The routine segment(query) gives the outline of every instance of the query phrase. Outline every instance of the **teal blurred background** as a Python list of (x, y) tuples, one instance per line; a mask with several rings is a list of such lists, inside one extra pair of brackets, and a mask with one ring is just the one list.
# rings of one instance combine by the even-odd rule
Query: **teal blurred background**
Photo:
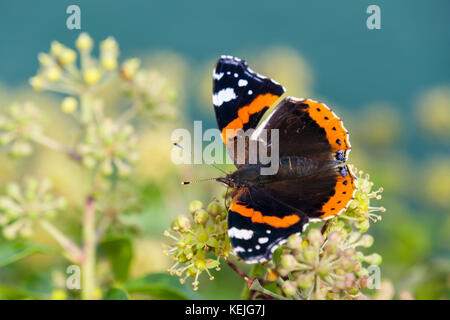
[[(417, 298), (449, 298), (450, 279), (450, 2), (445, 0), (427, 1), (196, 1), (138, 1), (116, 2), (100, 0), (92, 1), (46, 1), (1, 1), (0, 6), (0, 102), (2, 107), (11, 102), (34, 96), (29, 92), (27, 81), (38, 69), (37, 53), (47, 51), (53, 39), (72, 46), (80, 31), (66, 29), (66, 7), (75, 3), (81, 7), (81, 28), (97, 41), (111, 35), (119, 41), (122, 58), (136, 56), (174, 78), (181, 97), (178, 126), (192, 127), (192, 120), (204, 120), (204, 126), (214, 127), (215, 121), (210, 101), (212, 65), (220, 54), (230, 54), (246, 59), (251, 66), (285, 85), (290, 95), (321, 100), (334, 108), (349, 130), (353, 149), (349, 161), (371, 175), (376, 187), (383, 186), (385, 190), (379, 204), (387, 208), (382, 220), (371, 227), (371, 232), (375, 237), (375, 250), (383, 256), (382, 277), (392, 281), (397, 293), (408, 289)], [(189, 201), (198, 198), (206, 202), (221, 191), (220, 186), (200, 185), (187, 190), (180, 187), (178, 182), (183, 179), (217, 174), (208, 168), (174, 168), (170, 163), (170, 130), (149, 133), (142, 147), (144, 158), (139, 169), (144, 209), (134, 217), (143, 229), (136, 242), (135, 275), (167, 269), (160, 252), (161, 234), (176, 214), (185, 213)], [(198, 292), (206, 298), (234, 298), (241, 289), (240, 279), (224, 267), (213, 282), (204, 281)], [(34, 260), (36, 268), (25, 273), (40, 290), (45, 290), (51, 274), (44, 271), (56, 261)], [(21, 175), (23, 170), (37, 170), (24, 165), (14, 168), (7, 159), (0, 158), (4, 164), (0, 170), (1, 184)], [(369, 30), (366, 26), (366, 7), (375, 3), (381, 7), (381, 30)], [(10, 283), (24, 273), (25, 263), (19, 263), (0, 270), (0, 282)], [(48, 164), (61, 162), (51, 156), (40, 155), (45, 168), (37, 171), (63, 179), (66, 171)], [(62, 190), (73, 195), (72, 186), (62, 186)], [(48, 96), (49, 106), (55, 97)], [(154, 151), (145, 157), (151, 147)]]

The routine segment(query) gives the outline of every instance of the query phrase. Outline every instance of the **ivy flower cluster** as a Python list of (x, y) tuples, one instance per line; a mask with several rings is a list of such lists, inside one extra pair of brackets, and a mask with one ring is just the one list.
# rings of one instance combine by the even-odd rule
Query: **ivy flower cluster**
[(174, 113), (173, 103), (175, 102), (177, 95), (168, 79), (154, 70), (142, 69), (140, 60), (136, 58), (127, 59), (121, 65), (118, 59), (120, 54), (119, 45), (113, 37), (109, 37), (99, 43), (100, 56), (95, 58), (92, 54), (94, 42), (88, 34), (82, 32), (75, 43), (77, 51), (67, 47), (59, 42), (53, 41), (49, 52), (39, 54), (40, 69), (36, 75), (30, 79), (30, 83), (35, 90), (50, 90), (68, 95), (61, 101), (61, 110), (66, 113), (71, 114), (79, 113), (81, 122), (86, 123), (95, 121), (97, 116), (102, 115), (102, 108), (93, 97), (111, 84), (119, 86), (120, 90), (133, 101), (133, 106), (120, 121), (130, 120), (141, 108), (156, 110), (161, 108), (164, 112), (170, 109)]
[[(194, 290), (198, 289), (200, 273), (206, 272), (212, 281), (214, 278), (209, 270), (212, 269), (220, 270), (219, 258), (227, 258), (231, 250), (231, 245), (227, 233), (227, 213), (225, 208), (217, 201), (211, 202), (205, 210), (203, 203), (197, 200), (192, 202), (189, 207), (190, 216), (184, 215), (180, 215), (174, 220), (170, 229), (164, 233), (170, 240), (169, 245), (164, 245), (165, 249), (165, 254), (173, 258), (174, 263), (169, 269), (170, 274), (179, 276), (182, 284), (190, 277), (195, 278), (192, 283)], [(210, 256), (215, 256), (215, 258), (210, 258)]]
[(86, 167), (91, 168), (98, 166), (102, 173), (107, 176), (112, 175), (117, 169), (118, 177), (126, 177), (131, 173), (132, 167), (139, 159), (139, 155), (136, 150), (137, 137), (131, 125), (125, 125), (121, 126), (111, 119), (107, 118), (100, 123), (91, 123), (87, 125), (84, 141), (78, 145), (78, 150), (83, 157), (83, 163)]
[(30, 101), (22, 104), (12, 104), (7, 110), (6, 114), (0, 116), (0, 145), (5, 147), (8, 154), (12, 156), (26, 156), (32, 153), (33, 150), (32, 139), (41, 135), (42, 131), (42, 127), (39, 122), (41, 117), (38, 109)]
[(3, 236), (8, 239), (14, 239), (18, 237), (30, 237), (33, 231), (32, 227), (34, 222), (44, 219), (52, 219), (61, 211), (65, 209), (66, 205), (66, 200), (62, 197), (56, 196), (51, 193), (51, 182), (47, 179), (38, 180), (33, 178), (26, 178), (22, 186), (16, 183), (11, 183), (6, 186), (5, 195), (0, 196), (0, 225), (3, 230)]
[[(108, 79), (113, 71), (117, 70), (118, 64), (119, 46), (113, 37), (109, 37), (100, 43), (100, 55), (99, 59), (94, 58), (91, 54), (94, 44), (92, 39), (87, 33), (82, 33), (75, 42), (78, 52), (64, 45), (57, 41), (52, 41), (49, 53), (39, 53), (38, 58), (41, 67), (36, 76), (30, 78), (30, 83), (35, 90), (47, 90), (80, 94), (84, 91), (89, 90), (89, 87), (96, 85)], [(78, 55), (80, 59), (80, 68), (78, 68), (77, 63)]]
[[(39, 69), (29, 82), (35, 91), (50, 91), (64, 95), (59, 104), (60, 110), (78, 124), (79, 131), (73, 144), (67, 144), (46, 134), (41, 121), (41, 110), (30, 103), (12, 105), (5, 113), (0, 115), (0, 147), (10, 155), (19, 156), (31, 155), (35, 144), (39, 145), (64, 155), (89, 171), (91, 180), (86, 193), (82, 212), (82, 243), (78, 244), (49, 221), (67, 206), (63, 197), (54, 196), (51, 192), (51, 183), (47, 180), (26, 179), (23, 186), (13, 183), (7, 186), (4, 195), (0, 195), (0, 229), (6, 239), (31, 236), (36, 223), (53, 238), (63, 250), (59, 252), (73, 263), (80, 265), (82, 269), (82, 287), (80, 295), (83, 299), (96, 299), (96, 251), (102, 237), (116, 226), (119, 220), (111, 218), (121, 214), (131, 199), (119, 200), (118, 181), (109, 177), (125, 178), (129, 176), (139, 158), (137, 147), (138, 135), (134, 120), (141, 111), (147, 111), (149, 120), (157, 120), (158, 115), (170, 109), (173, 116), (176, 93), (169, 79), (152, 69), (142, 68), (139, 60), (134, 57), (119, 63), (119, 45), (113, 37), (108, 37), (99, 43), (99, 55), (94, 55), (95, 48), (93, 38), (82, 32), (76, 40), (74, 50), (57, 41), (51, 42), (50, 51), (38, 54)], [(191, 249), (196, 253), (195, 260), (197, 270), (204, 261), (209, 269), (217, 263), (200, 259), (202, 247)], [(218, 248), (222, 246), (211, 240), (207, 243), (208, 248)], [(198, 222), (205, 228), (207, 224)], [(219, 255), (220, 248), (214, 252)]]
[(352, 165), (352, 171), (357, 172), (356, 179), (356, 183), (357, 189), (355, 193), (354, 200), (350, 203), (345, 212), (344, 212), (336, 218), (331, 221), (334, 224), (339, 223), (343, 225), (346, 225), (348, 230), (355, 228), (361, 233), (365, 233), (370, 228), (370, 224), (382, 220), (382, 216), (378, 213), (383, 213), (387, 210), (383, 207), (370, 205), (372, 200), (379, 200), (382, 198), (381, 194), (383, 190), (382, 186), (377, 191), (372, 191), (374, 184), (370, 179), (370, 175), (362, 171), (358, 171)]
[[(382, 220), (382, 217), (376, 212), (386, 212), (385, 208), (372, 206), (371, 201), (381, 199), (382, 188), (372, 192), (373, 184), (369, 175), (359, 171), (356, 177), (357, 190), (354, 199), (343, 213), (329, 221), (326, 230), (322, 233), (319, 229), (313, 228), (303, 237), (296, 235), (291, 236), (286, 244), (280, 249), (282, 253), (279, 260), (274, 269), (276, 282), (284, 295), (294, 299), (365, 299), (369, 298), (360, 291), (374, 284), (369, 276), (368, 266), (377, 266), (381, 264), (382, 258), (378, 253), (365, 254), (358, 248), (370, 248), (374, 241), (373, 237), (364, 233), (369, 229), (371, 223)], [(352, 167), (353, 173), (358, 171)]]
[(374, 243), (371, 235), (362, 235), (357, 232), (348, 233), (343, 228), (335, 227), (328, 234), (326, 238), (322, 235), (319, 229), (311, 229), (303, 239), (297, 235), (291, 236), (284, 248), (276, 269), (280, 277), (281, 289), (286, 296), (304, 299), (324, 299), (361, 298), (360, 289), (367, 288), (369, 272), (363, 264), (376, 265), (381, 264), (381, 256), (375, 253), (365, 256), (362, 252), (356, 251), (358, 247), (368, 248)]

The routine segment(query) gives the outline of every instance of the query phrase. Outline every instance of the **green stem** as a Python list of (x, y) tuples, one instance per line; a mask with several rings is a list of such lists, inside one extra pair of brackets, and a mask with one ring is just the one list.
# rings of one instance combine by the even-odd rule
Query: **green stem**
[(291, 300), (291, 299), (284, 297), (273, 292), (267, 289), (266, 289), (259, 283), (258, 279), (254, 279), (254, 280), (251, 286), (250, 285), (250, 290), (252, 290), (257, 291), (276, 299), (281, 300)]
[(48, 148), (62, 153), (68, 156), (74, 160), (78, 162), (82, 162), (82, 156), (74, 150), (55, 140), (51, 138), (41, 134), (37, 134), (32, 137), (32, 140)]
[[(251, 297), (251, 290), (248, 288), (247, 283), (246, 283), (243, 288), (241, 294), (241, 300), (249, 300)], [(260, 273), (260, 264), (253, 264), (249, 274), (250, 279), (251, 278), (258, 276)]]
[(93, 120), (93, 100), (90, 94), (86, 92), (80, 95), (80, 101), (81, 123), (85, 125)]
[(94, 298), (95, 282), (96, 247), (95, 220), (95, 202), (93, 197), (89, 196), (86, 201), (83, 224), (84, 259), (82, 265), (82, 299), (86, 300), (90, 300)]
[(117, 123), (122, 124), (123, 124), (129, 121), (134, 118), (140, 109), (141, 109), (142, 105), (141, 103), (135, 103), (129, 108), (120, 115), (117, 120)]
[(47, 220), (40, 220), (40, 224), (42, 228), (48, 232), (58, 243), (64, 250), (64, 256), (70, 261), (74, 263), (79, 264), (83, 259), (83, 253), (79, 247), (69, 238), (65, 235), (57, 228)]

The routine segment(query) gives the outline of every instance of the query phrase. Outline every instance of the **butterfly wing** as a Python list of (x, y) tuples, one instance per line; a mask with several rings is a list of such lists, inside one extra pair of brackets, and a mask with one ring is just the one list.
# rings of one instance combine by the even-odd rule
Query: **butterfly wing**
[(277, 105), (273, 111), (269, 116), (258, 128), (254, 134), (254, 139), (259, 139), (264, 141), (270, 146), (272, 145), (271, 136), (269, 133), (266, 138), (261, 135), (262, 130), (270, 131), (272, 129), (279, 129), (279, 158), (293, 156), (303, 157), (317, 161), (320, 165), (335, 164), (342, 163), (346, 161), (351, 148), (348, 132), (344, 127), (342, 122), (332, 110), (324, 104), (308, 99), (300, 99), (287, 97)]
[(261, 190), (251, 188), (247, 189), (240, 189), (234, 197), (229, 209), (228, 216), (228, 233), (234, 252), (247, 263), (252, 263), (263, 262), (271, 258), (274, 250), (284, 242), (292, 234), (302, 232), (308, 223), (308, 218), (279, 202), (274, 201)]
[[(350, 145), (348, 133), (342, 122), (333, 111), (324, 104), (307, 99), (299, 99), (288, 97), (282, 101), (262, 124), (260, 128), (268, 130), (277, 129), (279, 133), (279, 140), (273, 142), (269, 134), (266, 142), (273, 150), (274, 143), (278, 143), (280, 162), (280, 168), (276, 177), (264, 187), (267, 193), (302, 212), (310, 218), (321, 219), (327, 219), (337, 215), (345, 209), (352, 199), (356, 190), (355, 177), (348, 166), (342, 166), (341, 163), (346, 161), (350, 150)], [(256, 139), (262, 138), (257, 135)], [(259, 134), (258, 129), (255, 135)]]
[[(353, 200), (356, 189), (355, 177), (348, 165), (342, 166), (323, 168), (311, 174), (295, 178), (283, 179), (276, 179), (262, 188), (263, 192), (277, 201), (279, 201), (293, 208), (302, 213), (309, 218), (314, 220), (318, 219), (323, 220), (331, 218), (339, 214), (346, 209), (352, 199)], [(291, 167), (295, 170), (295, 165), (296, 158), (293, 158)]]
[(285, 92), (285, 89), (279, 84), (273, 80), (256, 73), (250, 69), (245, 61), (231, 56), (222, 56), (218, 61), (213, 72), (213, 103), (219, 130), (221, 131), (223, 140), (228, 152), (236, 164), (236, 138), (240, 130), (244, 131), (256, 127), (267, 109)]

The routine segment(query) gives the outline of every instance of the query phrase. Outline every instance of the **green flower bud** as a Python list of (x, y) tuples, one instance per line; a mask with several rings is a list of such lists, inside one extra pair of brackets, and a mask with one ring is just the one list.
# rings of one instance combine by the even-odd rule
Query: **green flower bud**
[(280, 263), (283, 268), (288, 270), (292, 270), (295, 266), (297, 263), (297, 262), (294, 256), (289, 254), (282, 254), (280, 258)]
[(335, 241), (331, 241), (327, 242), (324, 248), (324, 251), (329, 255), (333, 255), (337, 253), (339, 249), (339, 244)]
[(203, 209), (199, 209), (201, 210), (197, 210), (194, 214), (194, 222), (198, 224), (205, 225), (209, 218), (209, 215), (207, 211)]
[(313, 284), (314, 280), (314, 274), (312, 273), (301, 273), (297, 278), (297, 286), (302, 289), (306, 289), (310, 288)]
[(291, 249), (301, 249), (302, 247), (302, 238), (298, 235), (294, 234), (289, 237), (287, 243), (287, 247), (289, 247)]
[(345, 257), (341, 260), (340, 264), (340, 268), (341, 268), (347, 272), (351, 272), (354, 270), (356, 261), (350, 258), (346, 257)]
[(183, 215), (179, 215), (173, 222), (172, 225), (172, 229), (175, 230), (180, 230), (184, 232), (188, 231), (191, 227), (190, 220), (187, 216)]
[(198, 210), (202, 209), (203, 207), (203, 206), (202, 202), (198, 200), (195, 200), (190, 203), (189, 208), (190, 213), (193, 214)]
[(211, 202), (208, 206), (207, 210), (210, 215), (214, 217), (221, 214), (223, 211), (221, 205), (216, 202)]
[(342, 232), (339, 232), (335, 230), (334, 230), (330, 232), (327, 237), (328, 241), (328, 242), (332, 242), (337, 244), (341, 242), (342, 241), (344, 237)]
[(206, 264), (207, 266), (206, 260), (202, 259), (197, 259), (195, 262), (195, 267), (200, 271), (202, 271), (206, 269)]
[(362, 289), (363, 288), (368, 288), (370, 284), (371, 280), (371, 278), (367, 275), (360, 275), (359, 278), (359, 283)]
[(356, 253), (355, 249), (351, 248), (348, 248), (343, 251), (344, 258), (345, 257), (351, 259), (355, 259), (356, 257)]
[(357, 223), (357, 227), (360, 231), (362, 233), (366, 232), (370, 227), (370, 223), (369, 220), (365, 220), (363, 221), (358, 224)]
[(358, 243), (359, 245), (364, 247), (367, 248), (371, 247), (373, 245), (374, 239), (372, 236), (368, 235), (363, 235), (359, 242)]
[(349, 243), (354, 243), (360, 239), (361, 235), (361, 234), (357, 232), (353, 232), (349, 234), (347, 241)]
[(321, 263), (320, 263), (316, 269), (317, 274), (321, 277), (323, 278), (329, 275), (331, 269), (327, 264)]
[(291, 281), (287, 280), (283, 283), (282, 288), (283, 292), (288, 296), (292, 296), (296, 294), (297, 289), (295, 283), (294, 283)]
[(370, 264), (371, 265), (380, 265), (382, 262), (382, 258), (379, 254), (375, 253), (369, 255), (364, 257), (364, 261)]
[(309, 263), (313, 263), (315, 262), (317, 257), (318, 257), (318, 250), (315, 248), (311, 246), (307, 246), (305, 247), (304, 247), (302, 252), (303, 254), (303, 258)]
[(323, 244), (324, 240), (324, 239), (319, 229), (311, 229), (308, 234), (307, 237), (308, 240), (311, 245), (315, 247), (319, 247)]

